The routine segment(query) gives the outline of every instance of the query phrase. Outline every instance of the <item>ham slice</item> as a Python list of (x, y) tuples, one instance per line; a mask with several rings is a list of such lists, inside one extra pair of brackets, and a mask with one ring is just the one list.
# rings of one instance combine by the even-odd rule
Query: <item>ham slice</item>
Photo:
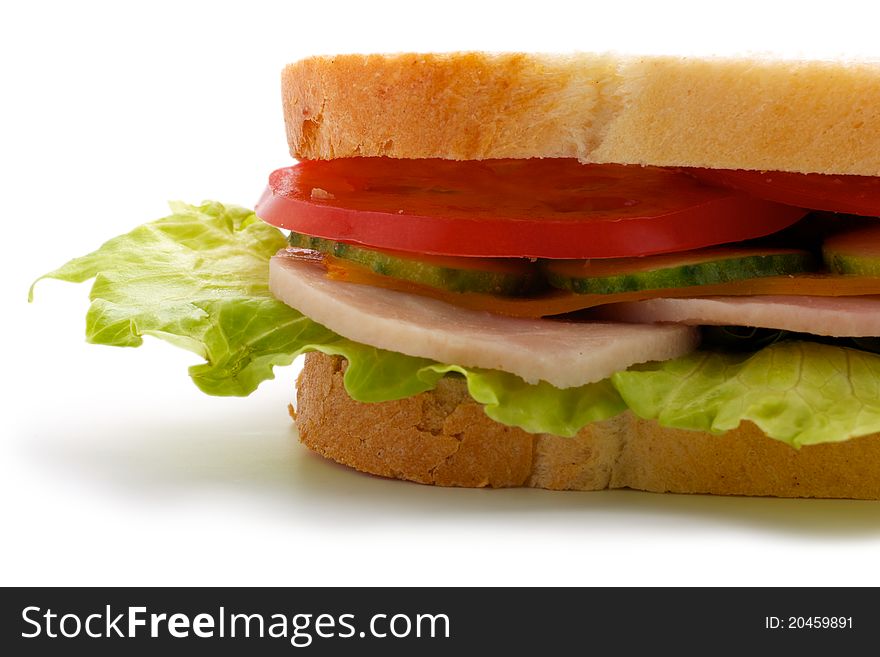
[(835, 337), (869, 337), (880, 336), (880, 296), (841, 297), (785, 296), (765, 296), (743, 297), (720, 296), (701, 298), (665, 298), (614, 304), (595, 310), (595, 316), (603, 319), (637, 323), (674, 322), (692, 325), (733, 325), (779, 329)]
[(542, 380), (560, 388), (574, 387), (601, 380), (636, 363), (676, 358), (697, 348), (697, 329), (679, 325), (658, 326), (513, 318), (457, 307), (442, 301), (402, 292), (328, 279), (320, 266), (280, 255), (270, 261), (270, 289), (277, 298), (342, 336), (367, 345), (446, 363), (507, 371), (532, 384)]

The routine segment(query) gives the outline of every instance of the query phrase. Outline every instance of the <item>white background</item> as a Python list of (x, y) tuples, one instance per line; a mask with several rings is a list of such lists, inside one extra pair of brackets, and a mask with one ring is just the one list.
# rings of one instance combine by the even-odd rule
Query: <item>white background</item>
[(289, 367), (247, 399), (210, 398), (197, 391), (185, 373), (194, 356), (150, 339), (140, 350), (86, 345), (82, 337), (88, 287), (45, 281), (31, 306), (24, 301), (30, 280), (142, 222), (165, 215), (168, 198), (200, 203), (205, 198), (252, 206), (270, 170), (289, 163), (280, 112), (279, 72), (283, 64), (309, 54), (366, 51), (482, 49), (571, 51), (576, 50), (721, 54), (759, 52), (821, 56), (878, 55), (877, 16), (866, 15), (873, 3), (624, 3), (482, 3), (472, 2), (390, 3), (303, 2), (45, 3), (4, 3), (0, 17), (2, 212), (2, 334), (0, 439), (0, 584), (254, 584), (503, 584), (603, 585), (879, 584), (880, 503), (713, 498), (617, 492), (595, 494), (438, 489), (362, 476), (313, 456), (297, 443), (285, 408), (293, 393), (294, 370)]

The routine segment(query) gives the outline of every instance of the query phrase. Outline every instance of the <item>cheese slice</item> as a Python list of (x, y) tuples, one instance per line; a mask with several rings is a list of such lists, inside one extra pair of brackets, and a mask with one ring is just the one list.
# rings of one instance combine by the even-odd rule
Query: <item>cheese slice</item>
[(379, 348), (450, 364), (500, 370), (517, 375), (529, 383), (545, 381), (559, 388), (573, 387), (599, 381), (636, 363), (677, 358), (695, 349), (698, 342), (698, 329), (679, 325), (636, 325), (607, 322), (584, 322), (506, 317), (483, 311), (466, 309), (438, 300), (398, 291), (328, 279), (321, 265), (279, 255), (270, 261), (270, 289), (277, 298), (345, 338)]

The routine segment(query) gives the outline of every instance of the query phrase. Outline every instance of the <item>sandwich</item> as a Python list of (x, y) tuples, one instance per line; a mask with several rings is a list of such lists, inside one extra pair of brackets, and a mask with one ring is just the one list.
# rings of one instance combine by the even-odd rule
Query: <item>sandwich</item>
[(303, 444), (329, 459), (372, 474), (435, 485), (590, 490), (626, 488), (660, 492), (880, 499), (880, 67), (877, 63), (577, 55), (455, 53), (314, 57), (289, 65), (281, 76), (287, 141), (296, 163), (273, 171), (254, 211), (218, 203), (172, 204), (173, 214), (116, 238), (46, 276), (76, 282), (95, 278), (87, 320), (89, 341), (134, 347), (154, 335), (205, 357), (189, 374), (208, 394), (245, 395), (301, 354), (306, 354), (291, 412)]

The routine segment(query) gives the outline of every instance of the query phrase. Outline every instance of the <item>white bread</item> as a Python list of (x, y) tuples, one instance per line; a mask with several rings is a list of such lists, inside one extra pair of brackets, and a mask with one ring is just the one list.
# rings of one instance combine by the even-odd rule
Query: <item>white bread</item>
[(298, 382), (298, 410), (294, 417), (302, 442), (315, 451), (338, 462), (371, 474), (445, 486), (490, 487), (528, 486), (564, 490), (595, 490), (625, 487), (658, 492), (869, 499), (880, 499), (880, 433), (839, 443), (810, 446), (797, 450), (764, 436), (758, 428), (748, 423), (721, 436), (662, 428), (654, 422), (641, 420), (629, 413), (585, 427), (575, 438), (535, 435), (494, 422), (468, 394), (462, 379), (443, 378), (435, 390), (399, 401), (365, 404), (351, 400), (341, 383), (345, 364), (341, 358), (309, 353)]
[(287, 66), (282, 77), (284, 112), (291, 154), (300, 159), (326, 159), (355, 156), (464, 159), (547, 157), (571, 157), (590, 162), (880, 175), (880, 63), (621, 56), (584, 54), (565, 56), (517, 54), (456, 53), (448, 54), (354, 55), (310, 58)]

